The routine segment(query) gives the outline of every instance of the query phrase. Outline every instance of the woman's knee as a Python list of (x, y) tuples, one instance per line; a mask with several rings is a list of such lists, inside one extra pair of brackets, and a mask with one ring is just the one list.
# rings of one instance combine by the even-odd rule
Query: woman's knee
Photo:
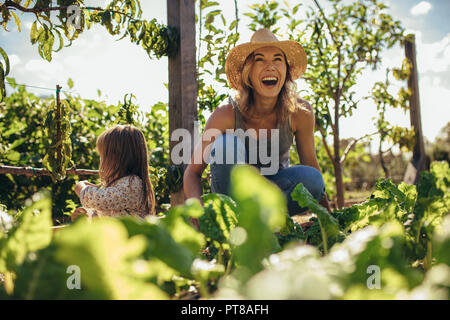
[(322, 200), (325, 190), (325, 185), (323, 177), (320, 171), (313, 167), (309, 166), (301, 166), (295, 166), (298, 167), (296, 174), (291, 177), (296, 180), (294, 185), (298, 185), (301, 182), (304, 186), (311, 194), (314, 198), (318, 201)]
[(308, 186), (308, 189), (315, 199), (318, 201), (322, 200), (323, 197), (325, 192), (325, 185), (323, 177), (320, 171), (315, 168), (311, 167), (310, 168), (311, 172), (309, 178), (307, 182)]

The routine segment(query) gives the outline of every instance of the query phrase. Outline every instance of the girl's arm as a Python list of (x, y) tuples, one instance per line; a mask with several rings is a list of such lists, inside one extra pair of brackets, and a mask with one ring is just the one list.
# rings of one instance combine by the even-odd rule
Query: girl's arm
[(80, 197), (80, 193), (82, 189), (86, 186), (95, 186), (96, 188), (96, 185), (84, 180), (76, 183), (74, 190), (78, 197)]
[(80, 192), (80, 201), (83, 207), (94, 209), (101, 211), (115, 211), (127, 209), (137, 209), (142, 202), (143, 198), (143, 183), (140, 178), (133, 176), (127, 178), (123, 178), (114, 185), (110, 187), (103, 188), (99, 188), (93, 185), (81, 184), (83, 186)]
[[(321, 170), (317, 158), (315, 148), (314, 134), (315, 118), (313, 110), (309, 103), (304, 100), (300, 99), (297, 101), (305, 107), (297, 109), (292, 116), (291, 125), (295, 136), (297, 151), (302, 165), (307, 165), (315, 168), (321, 172)], [(330, 208), (326, 193), (320, 203), (323, 206), (331, 213), (331, 208)]]
[(76, 220), (79, 217), (85, 215), (87, 216), (87, 211), (83, 207), (79, 207), (77, 208), (76, 208), (74, 212), (73, 212), (71, 216), (71, 220), (72, 222)]

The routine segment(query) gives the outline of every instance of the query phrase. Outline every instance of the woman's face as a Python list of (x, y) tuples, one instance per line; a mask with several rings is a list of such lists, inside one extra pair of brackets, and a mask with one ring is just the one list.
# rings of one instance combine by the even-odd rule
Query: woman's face
[(284, 54), (280, 48), (268, 46), (260, 48), (254, 51), (253, 56), (253, 64), (250, 71), (249, 76), (254, 91), (254, 95), (258, 95), (267, 98), (273, 98), (277, 97), (285, 82), (287, 68)]

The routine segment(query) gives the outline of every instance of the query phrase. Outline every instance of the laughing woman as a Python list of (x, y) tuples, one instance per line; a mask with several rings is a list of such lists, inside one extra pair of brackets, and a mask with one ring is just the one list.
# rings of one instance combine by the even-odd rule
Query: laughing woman
[[(238, 163), (249, 163), (260, 169), (261, 174), (278, 186), (286, 196), (290, 216), (306, 210), (300, 207), (289, 195), (300, 181), (308, 189), (310, 193), (330, 211), (325, 192), (325, 186), (315, 153), (314, 134), (315, 117), (311, 106), (297, 95), (293, 81), (301, 77), (306, 70), (307, 60), (306, 55), (301, 45), (294, 41), (279, 41), (268, 29), (260, 29), (253, 34), (251, 41), (234, 47), (228, 54), (225, 67), (229, 85), (238, 92), (234, 99), (230, 97), (229, 103), (216, 109), (206, 123), (204, 136), (196, 149), (193, 157), (184, 174), (184, 192), (187, 198), (200, 198), (202, 193), (200, 178), (208, 163), (199, 155), (210, 154), (211, 174), (211, 188), (213, 192), (228, 194), (229, 190), (231, 168)], [(302, 165), (289, 166), (289, 151), (294, 139)]]

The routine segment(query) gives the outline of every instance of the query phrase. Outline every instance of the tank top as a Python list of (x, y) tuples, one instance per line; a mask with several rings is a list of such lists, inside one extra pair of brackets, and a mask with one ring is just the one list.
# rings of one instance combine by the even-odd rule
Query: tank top
[[(283, 169), (289, 167), (289, 150), (292, 145), (293, 141), (293, 135), (290, 124), (290, 117), (282, 123), (277, 119), (277, 128), (279, 131), (279, 150), (278, 154), (279, 164), (279, 169)], [(266, 166), (270, 166), (270, 164), (262, 164), (259, 155), (260, 143), (261, 137), (260, 139), (256, 139), (248, 135), (245, 135), (245, 145), (247, 156), (249, 155), (249, 150), (251, 144), (256, 145), (257, 163), (249, 163), (259, 168)], [(243, 116), (239, 109), (238, 102), (233, 99), (229, 96), (229, 102), (233, 107), (235, 114), (235, 126), (234, 130), (241, 129), (245, 132), (247, 130)], [(271, 142), (271, 138), (267, 138), (267, 154), (270, 158), (272, 149)], [(257, 140), (251, 142), (249, 140)]]

